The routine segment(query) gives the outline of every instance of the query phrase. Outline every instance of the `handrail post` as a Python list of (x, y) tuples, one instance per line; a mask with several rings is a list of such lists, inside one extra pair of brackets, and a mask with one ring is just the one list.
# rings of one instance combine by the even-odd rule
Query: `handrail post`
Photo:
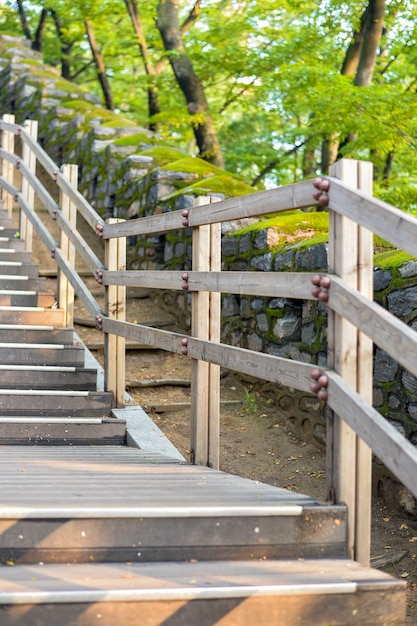
[[(121, 408), (125, 406), (125, 337), (105, 333), (104, 340), (105, 372), (105, 387), (107, 391), (113, 391), (115, 406)], [(105, 313), (109, 318), (120, 321), (125, 321), (126, 307), (126, 287), (117, 285), (110, 285), (105, 287)], [(105, 266), (110, 271), (126, 270), (126, 237), (111, 238), (105, 241)], [(110, 218), (107, 223), (117, 223), (125, 220)]]
[[(21, 210), (19, 224), (20, 237), (25, 243), (25, 250), (32, 251), (33, 229), (33, 225), (26, 215), (24, 211)], [(23, 140), (22, 151), (22, 159), (29, 171), (34, 175), (36, 174), (36, 156), (31, 150), (29, 146)], [(31, 210), (34, 210), (34, 189), (24, 176), (22, 176), (21, 189), (22, 197)], [(26, 120), (24, 124), (25, 129), (35, 141), (37, 141), (38, 131), (38, 122), (33, 120)]]
[[(63, 272), (59, 268), (58, 273), (58, 299), (59, 305), (64, 311), (64, 322), (66, 326), (72, 327), (74, 322), (74, 290), (71, 284)], [(72, 225), (75, 231), (77, 220), (77, 211), (76, 207), (69, 197), (61, 189), (60, 196), (60, 206), (62, 213)], [(61, 229), (60, 236), (60, 247), (64, 256), (72, 268), (75, 269), (75, 248), (66, 234)], [(76, 189), (78, 185), (78, 166), (73, 164), (64, 164), (62, 167), (62, 173)]]
[[(208, 442), (208, 465), (215, 469), (219, 469), (220, 461), (219, 457), (220, 455), (219, 447), (220, 437), (220, 366), (210, 362), (209, 367), (209, 419)], [(218, 343), (221, 341), (221, 293), (217, 292), (210, 292), (209, 305), (209, 340)], [(215, 223), (210, 225), (210, 271), (221, 271), (221, 223)], [(220, 201), (220, 198), (210, 197), (211, 203)]]
[[(192, 463), (199, 465), (207, 465), (215, 468), (219, 467), (220, 378), (220, 370), (219, 366), (195, 359), (192, 362), (191, 385), (191, 439)], [(204, 340), (220, 341), (220, 294), (201, 291), (192, 293), (192, 319), (191, 332), (192, 336)], [(220, 224), (198, 226), (193, 229), (192, 254), (192, 271), (208, 271), (219, 270), (221, 265), (221, 249)], [(201, 206), (218, 200), (214, 198), (200, 196), (194, 200), (194, 206)]]
[[(2, 133), (1, 145), (2, 149), (14, 155), (15, 147), (15, 141), (13, 133), (5, 130)], [(13, 185), (14, 181), (14, 165), (5, 159), (2, 159), (2, 166), (1, 170), (3, 178), (8, 182)], [(4, 203), (4, 208), (8, 210), (9, 217), (12, 217), (14, 199), (5, 189), (1, 189), (1, 197)], [(15, 124), (15, 116), (11, 114), (4, 114), (1, 119), (6, 123), (11, 124)]]
[[(329, 415), (327, 467), (328, 490), (334, 491), (336, 501), (345, 503), (348, 508), (348, 556), (366, 565), (370, 563), (370, 538), (372, 482), (372, 457), (370, 449), (343, 420), (343, 415)], [(343, 216), (330, 211), (329, 222), (329, 271), (341, 277), (349, 285), (373, 300), (372, 233)], [(336, 370), (368, 403), (372, 405), (372, 342), (342, 317), (329, 310), (328, 335), (328, 365)], [(331, 176), (341, 179), (352, 187), (360, 189), (371, 195), (372, 191), (372, 163), (344, 159), (334, 164), (330, 171)]]

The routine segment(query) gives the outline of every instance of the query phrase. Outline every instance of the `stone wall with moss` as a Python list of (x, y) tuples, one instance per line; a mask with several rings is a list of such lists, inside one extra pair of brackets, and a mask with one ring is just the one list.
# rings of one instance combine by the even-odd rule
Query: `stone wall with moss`
[[(83, 88), (61, 78), (57, 70), (44, 64), (40, 54), (31, 50), (24, 40), (0, 34), (0, 113), (14, 113), (18, 124), (22, 124), (27, 118), (39, 121), (39, 141), (57, 164), (76, 163), (79, 168), (79, 189), (102, 217), (117, 217), (128, 219), (191, 206), (195, 197), (202, 195), (215, 195), (222, 198), (252, 193), (254, 189), (235, 176), (162, 141), (158, 136), (147, 129), (136, 126), (131, 120), (102, 108), (98, 99)], [(133, 267), (154, 267), (163, 262), (165, 237), (131, 239), (129, 243), (129, 261)]]
[[(267, 298), (227, 295), (222, 302), (224, 339), (229, 343), (283, 357), (295, 359), (326, 367), (327, 306), (319, 302), (294, 300), (286, 298)], [(223, 264), (225, 270), (264, 271), (327, 271), (327, 213), (304, 214), (295, 212), (279, 219), (279, 227), (271, 222), (261, 222), (231, 234), (223, 240)], [(380, 348), (374, 347), (374, 406), (404, 435), (417, 446), (417, 379)], [(391, 249), (374, 255), (374, 300), (413, 329), (417, 331), (417, 260), (402, 251)], [(293, 393), (289, 398), (286, 389), (276, 390), (286, 409), (296, 424), (297, 429), (303, 436), (311, 434), (318, 442), (324, 437), (319, 416), (320, 407), (309, 401), (307, 415), (304, 408), (307, 398), (302, 394)], [(310, 226), (314, 232), (311, 238)]]

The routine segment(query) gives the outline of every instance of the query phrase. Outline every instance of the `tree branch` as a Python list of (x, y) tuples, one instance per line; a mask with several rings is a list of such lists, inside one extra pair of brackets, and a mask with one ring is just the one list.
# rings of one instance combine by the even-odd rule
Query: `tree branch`
[(307, 144), (313, 139), (315, 135), (312, 135), (302, 142), (294, 146), (290, 149), (282, 154), (279, 158), (275, 159), (266, 165), (254, 179), (251, 184), (252, 186), (256, 186), (265, 176), (267, 174), (273, 170), (279, 165), (283, 158), (290, 156), (295, 153), (301, 148)]

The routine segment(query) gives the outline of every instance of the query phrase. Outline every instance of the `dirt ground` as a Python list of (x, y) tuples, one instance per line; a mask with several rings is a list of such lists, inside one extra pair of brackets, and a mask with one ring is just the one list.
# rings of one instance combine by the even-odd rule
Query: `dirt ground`
[[(222, 372), (221, 395), (220, 470), (310, 495), (321, 499), (325, 499), (325, 457), (324, 450), (304, 441), (292, 432), (284, 414), (277, 404), (272, 394), (261, 393), (259, 385), (242, 380), (232, 372)], [(142, 406), (158, 426), (184, 456), (189, 459), (190, 435), (190, 386), (191, 360), (186, 357), (160, 351), (136, 348), (127, 350), (127, 389), (134, 401)], [(407, 601), (408, 609), (407, 626), (417, 623), (417, 520), (399, 511), (395, 506), (387, 504), (379, 494), (374, 494), (372, 512), (372, 561), (383, 559), (382, 569), (406, 581), (408, 589)], [(132, 322), (149, 323), (171, 330), (175, 330), (174, 320), (155, 307), (146, 293), (136, 293), (128, 298), (127, 317)], [(101, 333), (79, 323), (76, 328), (80, 337), (93, 348), (102, 340)], [(93, 350), (94, 356), (102, 361), (102, 350)], [(76, 316), (83, 318), (83, 308), (77, 305)]]

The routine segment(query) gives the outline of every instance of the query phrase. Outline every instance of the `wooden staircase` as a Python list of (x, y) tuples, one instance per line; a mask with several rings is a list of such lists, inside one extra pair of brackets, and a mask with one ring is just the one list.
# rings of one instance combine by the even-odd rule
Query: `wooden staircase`
[(13, 220), (7, 216), (7, 211), (0, 208), (0, 337), (0, 444), (88, 444), (97, 443), (116, 444), (125, 442), (125, 422), (111, 417), (113, 394), (97, 391), (97, 371), (84, 367), (85, 347), (74, 341), (73, 329), (63, 327), (63, 311), (56, 306), (55, 294), (46, 292), (46, 279), (39, 278), (37, 265), (30, 262), (30, 253), (22, 250), (24, 242), (15, 237), (16, 231), (12, 226)]
[(346, 558), (346, 507), (321, 503), (313, 498), (143, 450), (126, 446), (126, 423), (112, 416), (112, 395), (97, 390), (97, 371), (85, 367), (85, 348), (74, 340), (73, 329), (63, 328), (63, 315), (45, 286), (15, 233), (5, 211), (1, 210), (0, 269), (0, 445), (1, 498), (0, 506), (0, 626), (94, 626), (196, 626), (399, 625), (405, 620), (405, 583)]

